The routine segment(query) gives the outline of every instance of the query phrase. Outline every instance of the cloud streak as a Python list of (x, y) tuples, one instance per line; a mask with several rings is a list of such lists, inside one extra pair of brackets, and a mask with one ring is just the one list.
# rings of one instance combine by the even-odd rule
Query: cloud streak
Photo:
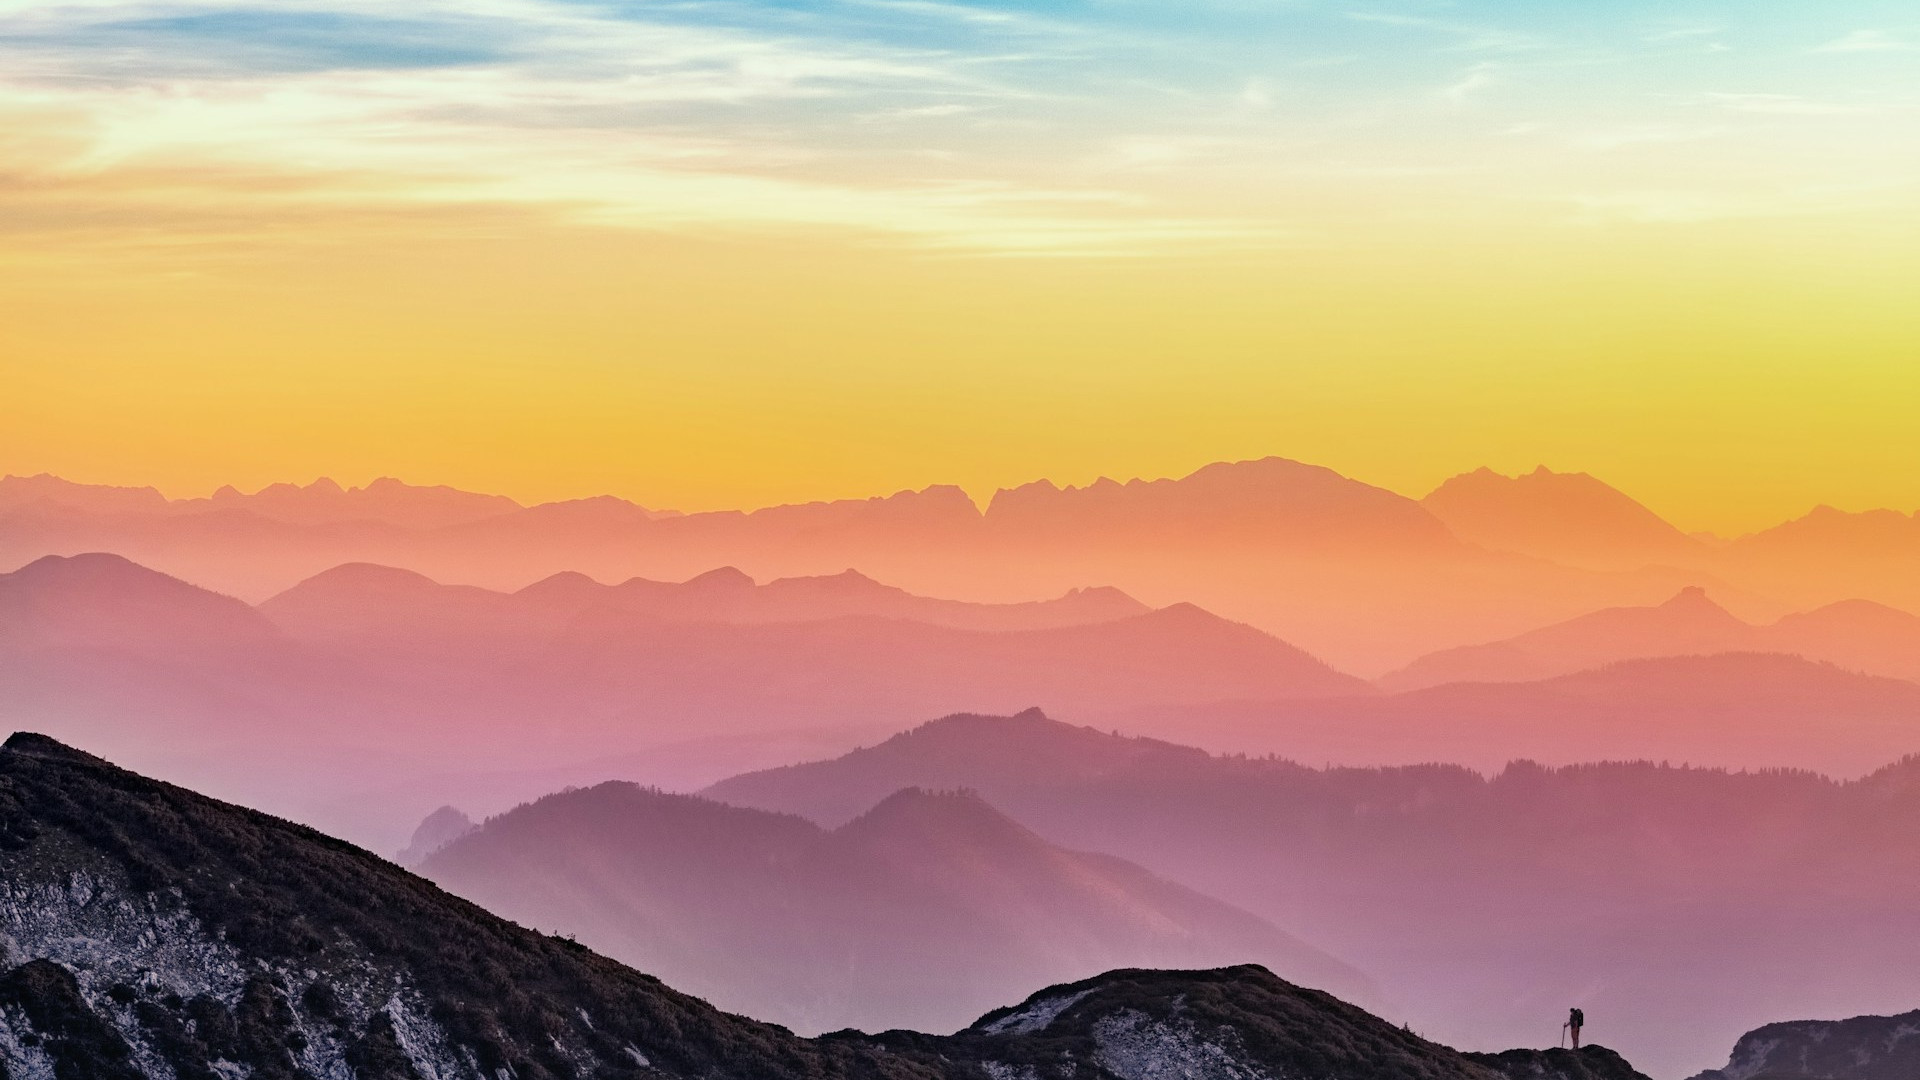
[[(1287, 244), (1316, 213), (1283, 179), (1335, 174), (1354, 160), (1382, 161), (1405, 205), (1426, 202), (1422, 179), (1482, 165), (1485, 154), (1532, 154), (1514, 170), (1546, 189), (1580, 168), (1567, 144), (1535, 139), (1522, 150), (1500, 132), (1525, 129), (1638, 133), (1614, 141), (1646, 155), (1700, 140), (1667, 138), (1699, 104), (1780, 124), (1855, 114), (1899, 114), (1898, 86), (1846, 100), (1831, 85), (1799, 87), (1776, 61), (1752, 91), (1721, 92), (1660, 42), (1699, 40), (1736, 20), (1624, 29), (1614, 44), (1592, 44), (1552, 17), (1469, 0), (1434, 18), (1428, 5), (1242, 7), (1204, 4), (1175, 19), (1152, 4), (1024, 11), (949, 0), (829, 0), (800, 7), (734, 0), (644, 6), (559, 0), (312, 0), (298, 9), (245, 0), (0, 0), (0, 117), (15, 134), (0, 143), (0, 167), (43, 194), (62, 185), (152, 208), (200, 196), (282, 214), (290, 203), (389, 211), (491, 207), (613, 229), (842, 230), (861, 243), (895, 243), (937, 252), (1110, 256)], [(1819, 46), (1817, 52), (1889, 52), (1909, 47), (1892, 31), (1862, 29)], [(248, 183), (228, 192), (217, 177), (298, 177), (267, 192)], [(1760, 146), (1798, 170), (1777, 127)], [(1744, 128), (1715, 128), (1714, 145), (1740, 150)], [(1390, 167), (1433, 138), (1447, 147), (1414, 154), (1416, 169)], [(1603, 93), (1613, 81), (1645, 89)]]

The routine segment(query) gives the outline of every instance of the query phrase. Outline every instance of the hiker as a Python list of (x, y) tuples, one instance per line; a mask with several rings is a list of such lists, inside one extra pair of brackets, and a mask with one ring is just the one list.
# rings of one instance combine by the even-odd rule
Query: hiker
[(1584, 1022), (1584, 1013), (1578, 1007), (1570, 1009), (1569, 1018), (1566, 1026), (1570, 1030), (1572, 1048), (1576, 1049), (1580, 1048), (1580, 1035)]

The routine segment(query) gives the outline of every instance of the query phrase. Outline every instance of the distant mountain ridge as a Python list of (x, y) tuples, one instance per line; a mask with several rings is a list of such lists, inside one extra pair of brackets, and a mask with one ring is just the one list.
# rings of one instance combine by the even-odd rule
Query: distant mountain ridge
[(1197, 706), (1145, 707), (1086, 718), (1106, 729), (1172, 739), (1218, 752), (1279, 753), (1312, 762), (1401, 765), (1442, 760), (1495, 772), (1517, 757), (1560, 766), (1600, 760), (1651, 760), (1745, 769), (1802, 768), (1839, 778), (1865, 775), (1920, 748), (1920, 683), (1861, 672), (1783, 652), (1720, 652), (1623, 660), (1530, 681), (1461, 681), (1366, 697), (1221, 702)]
[(580, 572), (602, 580), (681, 580), (720, 565), (733, 565), (760, 580), (833, 575), (851, 566), (916, 593), (1000, 602), (1052, 595), (1099, 581), (1158, 607), (1185, 600), (1300, 643), (1343, 666), (1376, 673), (1464, 633), (1498, 634), (1605, 604), (1639, 602), (1683, 584), (1713, 582), (1707, 571), (1659, 568), (1602, 574), (1484, 549), (1462, 541), (1419, 502), (1318, 466), (1272, 457), (1208, 465), (1182, 477), (1061, 488), (1044, 481), (1000, 491), (982, 511), (960, 488), (941, 485), (879, 497), (672, 516), (606, 497), (520, 508), (483, 496), (385, 482), (349, 490), (329, 483), (278, 485), (253, 494), (155, 503), (158, 494), (101, 493), (51, 480), (0, 482), (0, 566), (44, 555), (106, 550), (251, 601), (261, 601), (331, 567), (361, 562), (409, 569), (432, 578), (512, 591), (559, 572)]
[(837, 824), (898, 785), (970, 788), (1056, 845), (1109, 852), (1286, 926), (1367, 971), (1404, 1001), (1420, 1029), (1452, 1041), (1518, 1042), (1576, 1002), (1597, 1026), (1590, 1032), (1660, 1074), (1683, 1075), (1705, 1067), (1738, 1032), (1777, 1016), (1878, 1011), (1920, 997), (1920, 916), (1908, 899), (1920, 882), (1920, 757), (1909, 757), (1849, 783), (1791, 769), (1733, 772), (1641, 761), (1547, 767), (1519, 760), (1489, 775), (1450, 765), (1321, 769), (1278, 758), (1223, 754), (1068, 725), (1035, 713), (1011, 717), (951, 716), (835, 759), (742, 775), (706, 789), (712, 798)]
[[(1201, 972), (1119, 971), (1044, 991), (953, 1036), (842, 1033), (816, 1041), (718, 1010), (574, 944), (509, 924), (375, 857), (320, 834), (131, 774), (41, 736), (14, 734), (0, 755), (0, 1057), (5, 1075), (80, 1080), (348, 1076), (364, 1080), (543, 1080), (584, 1075), (712, 1080), (982, 1080), (1023, 1075), (1046, 1080), (1154, 1080), (1195, 1068), (1232, 1076), (1337, 1075), (1365, 1080), (1594, 1080), (1547, 1052), (1524, 1052), (1511, 1063), (1460, 1055), (1319, 992), (1299, 989), (1251, 965)], [(1645, 1080), (1629, 1070), (1604, 1074), (1606, 1080)], [(1598, 1051), (1571, 1064), (1613, 1061)]]
[(142, 648), (172, 651), (199, 646), (220, 647), (278, 637), (278, 632), (271, 622), (245, 603), (142, 568), (116, 556), (96, 553), (71, 556), (46, 556), (12, 573), (0, 574), (0, 642), (89, 649)]
[(1851, 600), (1785, 616), (1768, 626), (1745, 622), (1711, 600), (1705, 589), (1690, 586), (1658, 606), (1605, 609), (1497, 642), (1444, 650), (1424, 656), (1376, 681), (1387, 690), (1410, 690), (1453, 682), (1515, 682), (1552, 678), (1627, 660), (1737, 652), (1779, 652), (1895, 678), (1920, 679), (1920, 616), (1863, 600)]
[(1563, 563), (1600, 569), (1629, 569), (1665, 561), (1685, 564), (1700, 561), (1709, 553), (1707, 547), (1618, 490), (1585, 473), (1556, 473), (1542, 466), (1531, 473), (1508, 477), (1485, 468), (1451, 478), (1419, 501), (1462, 540), (1496, 550), (1510, 551)]
[(550, 633), (587, 613), (627, 615), (670, 622), (765, 623), (802, 622), (857, 616), (900, 619), (950, 628), (1004, 631), (1042, 629), (1114, 621), (1153, 610), (1119, 590), (1107, 587), (1077, 588), (1056, 599), (1005, 604), (976, 603), (918, 596), (850, 569), (834, 575), (778, 579), (762, 584), (732, 566), (710, 570), (678, 583), (635, 578), (607, 586), (576, 572), (557, 574), (509, 594), (467, 585), (443, 585), (415, 571), (369, 564), (347, 564), (325, 571), (262, 603), (259, 608), (289, 632), (308, 637), (336, 638), (388, 629), (409, 634), (520, 630)]
[(1059, 487), (1045, 480), (996, 492), (982, 517), (988, 527), (1008, 534), (1081, 540), (1091, 533), (1095, 538), (1124, 539), (1133, 534), (1196, 534), (1207, 542), (1225, 545), (1248, 542), (1294, 546), (1377, 544), (1392, 547), (1447, 546), (1456, 542), (1442, 524), (1411, 499), (1340, 475), (1333, 470), (1277, 457), (1208, 465), (1180, 479), (1114, 481), (1105, 477), (1085, 487)]
[(79, 484), (46, 474), (30, 477), (0, 476), (0, 511), (44, 505), (80, 513), (182, 515), (216, 511), (240, 511), (288, 525), (315, 526), (366, 522), (406, 529), (433, 529), (507, 515), (526, 508), (506, 496), (473, 493), (442, 485), (416, 486), (385, 476), (360, 487), (344, 487), (326, 476), (305, 485), (278, 482), (247, 494), (228, 484), (206, 498), (168, 499), (154, 488), (128, 488)]
[(1035, 984), (1067, 981), (1114, 967), (1194, 968), (1251, 961), (1349, 1000), (1376, 1005), (1381, 994), (1364, 976), (1251, 915), (1150, 874), (1119, 858), (1064, 850), (1046, 842), (970, 793), (901, 789), (831, 833), (797, 818), (612, 783), (550, 796), (491, 819), (420, 862), (421, 874), (516, 921), (568, 935), (724, 1006), (806, 1031), (903, 1028), (948, 1030)]
[(675, 584), (641, 580), (605, 587), (580, 574), (550, 578), (513, 594), (437, 582), (411, 571), (370, 565), (341, 566), (255, 609), (109, 554), (45, 558), (0, 580), (0, 708), (128, 760), (392, 850), (406, 841), (390, 831), (447, 802), (487, 814), (552, 790), (537, 778), (567, 769), (565, 784), (624, 778), (690, 789), (753, 766), (785, 759), (785, 745), (837, 751), (896, 729), (901, 716), (939, 715), (956, 707), (1011, 711), (1038, 702), (1071, 714), (1232, 699), (1374, 693), (1370, 686), (1263, 632), (1184, 604), (1152, 611), (1114, 590), (1086, 589), (1046, 602), (992, 605), (920, 597), (853, 573), (759, 584), (728, 568)]

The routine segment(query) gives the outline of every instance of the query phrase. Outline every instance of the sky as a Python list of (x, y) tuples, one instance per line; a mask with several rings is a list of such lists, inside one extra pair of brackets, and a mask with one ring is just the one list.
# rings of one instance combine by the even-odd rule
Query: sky
[(1471, 467), (1593, 471), (1687, 528), (1743, 533), (1823, 504), (1920, 509), (1920, 303), (1920, 12), (1907, 0), (1648, 2), (1117, 0), (1036, 3), (495, 0), (275, 3), (0, 0), (0, 469), (203, 494), (221, 484), (387, 475), (546, 500), (607, 492), (682, 510), (855, 496), (952, 481), (979, 495), (1025, 480), (1177, 475), (1209, 461), (1281, 454), (1414, 494)]

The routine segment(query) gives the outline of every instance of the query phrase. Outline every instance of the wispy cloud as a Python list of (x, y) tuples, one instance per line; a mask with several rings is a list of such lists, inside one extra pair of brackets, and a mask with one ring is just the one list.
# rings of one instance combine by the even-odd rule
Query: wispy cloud
[[(1795, 170), (1818, 156), (1795, 153), (1779, 132), (1819, 128), (1699, 113), (1819, 117), (1904, 113), (1899, 86), (1796, 81), (1791, 63), (1765, 68), (1765, 92), (1722, 92), (1707, 81), (1730, 70), (1688, 59), (1734, 20), (1709, 5), (1697, 23), (1621, 23), (1612, 42), (1593, 45), (1553, 13), (1483, 0), (1342, 6), (1203, 3), (1176, 19), (1153, 5), (993, 6), (954, 0), (712, 0), (640, 4), (598, 0), (303, 0), (297, 8), (267, 0), (0, 0), (0, 177), (0, 213), (25, 226), (68, 192), (99, 221), (113, 214), (101, 199), (177, 226), (318, 212), (509, 214), (610, 228), (840, 230), (859, 243), (899, 243), (942, 252), (1108, 255), (1288, 243), (1305, 202), (1287, 184), (1368, 162), (1377, 196), (1422, 206), (1420, 177), (1482, 167), (1489, 141), (1543, 191), (1599, 151), (1635, 146), (1634, 166), (1686, 175), (1698, 166), (1681, 148), (1711, 137), (1744, 160)], [(1818, 47), (1831, 53), (1906, 48), (1894, 31), (1868, 29)], [(1886, 153), (1872, 166), (1895, 174), (1902, 159)], [(1498, 134), (1521, 129), (1553, 136), (1519, 141)], [(1601, 64), (1622, 78), (1590, 79)]]
[(1814, 52), (1821, 53), (1902, 52), (1920, 51), (1920, 45), (1886, 30), (1863, 29), (1854, 31), (1846, 35), (1815, 47)]
[(1781, 116), (1829, 116), (1854, 115), (1877, 111), (1874, 106), (1813, 100), (1789, 94), (1745, 92), (1709, 92), (1706, 96), (1711, 103), (1730, 111)]
[[(917, 95), (925, 102), (851, 114), (912, 123), (962, 115), (982, 100), (1010, 94), (942, 50), (612, 17), (594, 8), (516, 0), (415, 4), (404, 24), (357, 0), (336, 0), (326, 15), (223, 9), (209, 3), (38, 3), (4, 0), (0, 108), (85, 118), (57, 156), (34, 162), (35, 175), (74, 182), (117, 173), (152, 197), (179, 199), (184, 176), (218, 190), (226, 176), (305, 174), (306, 184), (219, 194), (260, 203), (351, 201), (383, 206), (500, 204), (542, 207), (561, 218), (623, 227), (844, 228), (949, 250), (1118, 254), (1166, 245), (1244, 243), (1262, 229), (1198, 216), (1149, 216), (1137, 197), (928, 178), (903, 185), (835, 173), (818, 141), (787, 136), (769, 111), (843, 99), (850, 109)], [(700, 125), (698, 110), (758, 103), (760, 122)], [(952, 18), (954, 5), (889, 2), (891, 9)], [(77, 48), (118, 37), (124, 49)], [(173, 178), (164, 192), (152, 185), (162, 173)]]
[(1463, 104), (1476, 94), (1498, 83), (1497, 66), (1489, 63), (1481, 63), (1468, 68), (1458, 79), (1441, 90), (1440, 95), (1443, 99), (1455, 105)]
[(1347, 14), (1348, 18), (1360, 22), (1429, 32), (1442, 36), (1446, 41), (1445, 49), (1464, 51), (1515, 52), (1541, 49), (1545, 44), (1544, 40), (1535, 34), (1488, 25), (1480, 25), (1406, 14), (1369, 11), (1354, 11)]

